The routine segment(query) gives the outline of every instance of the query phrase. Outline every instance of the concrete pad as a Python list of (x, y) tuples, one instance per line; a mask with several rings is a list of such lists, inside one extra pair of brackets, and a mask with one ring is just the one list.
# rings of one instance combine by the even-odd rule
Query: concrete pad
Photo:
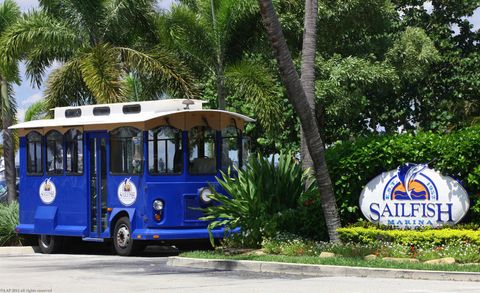
[(39, 251), (39, 250), (38, 246), (31, 247), (33, 246), (8, 246), (6, 247), (0, 247), (0, 255), (25, 255), (34, 254)]

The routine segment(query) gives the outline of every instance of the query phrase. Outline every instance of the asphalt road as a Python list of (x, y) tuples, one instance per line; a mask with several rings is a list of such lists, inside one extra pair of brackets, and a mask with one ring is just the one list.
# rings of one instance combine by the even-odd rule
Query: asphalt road
[(480, 292), (480, 283), (439, 281), (342, 277), (313, 278), (281, 275), (262, 275), (258, 274), (170, 267), (166, 265), (167, 257), (173, 253), (160, 249), (150, 249), (141, 257), (121, 257), (113, 255), (105, 250), (93, 254), (89, 251), (72, 251), (66, 254), (46, 255), (0, 256), (0, 293), (7, 292), (116, 292), (206, 292), (210, 293), (217, 292), (227, 293), (240, 292), (292, 292), (296, 293), (305, 292), (391, 293), (398, 292), (418, 293), (467, 292)]

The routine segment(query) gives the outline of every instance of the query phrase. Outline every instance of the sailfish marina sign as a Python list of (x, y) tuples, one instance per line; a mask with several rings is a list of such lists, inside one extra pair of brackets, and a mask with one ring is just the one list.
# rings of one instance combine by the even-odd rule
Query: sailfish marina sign
[(469, 208), (469, 199), (467, 193), (460, 183), (448, 176), (443, 176), (439, 173), (431, 169), (425, 164), (414, 164), (408, 163), (393, 170), (380, 174), (368, 183), (363, 190), (360, 197), (360, 207), (365, 217), (371, 222), (403, 228), (412, 228), (428, 226), (435, 227), (446, 225), (452, 225), (460, 221), (465, 215)]

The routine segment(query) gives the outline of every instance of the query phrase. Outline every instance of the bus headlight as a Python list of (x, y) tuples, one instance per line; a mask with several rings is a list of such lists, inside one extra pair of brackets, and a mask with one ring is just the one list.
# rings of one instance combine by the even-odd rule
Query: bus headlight
[(203, 203), (208, 204), (212, 201), (211, 197), (210, 196), (212, 195), (212, 191), (208, 188), (203, 188), (200, 193), (200, 199)]
[(156, 200), (153, 202), (153, 206), (154, 210), (158, 211), (162, 211), (164, 207), (164, 204), (162, 200)]

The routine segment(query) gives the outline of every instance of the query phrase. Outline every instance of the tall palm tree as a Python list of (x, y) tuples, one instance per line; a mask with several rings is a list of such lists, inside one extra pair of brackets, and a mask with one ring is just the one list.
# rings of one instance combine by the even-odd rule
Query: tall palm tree
[[(16, 197), (16, 180), (15, 157), (15, 142), (13, 130), (7, 129), (14, 123), (16, 115), (16, 103), (13, 95), (12, 82), (18, 82), (18, 70), (16, 60), (5, 60), (5, 62), (0, 62), (0, 108), (2, 117), (0, 123), (2, 128), (3, 138), (3, 150), (5, 169), (5, 175), (8, 192), (7, 199), (9, 203), (13, 202)], [(18, 20), (21, 14), (20, 10), (16, 3), (12, 0), (5, 0), (0, 6), (0, 35), (4, 35), (7, 30)]]
[[(305, 0), (304, 34), (303, 39), (301, 69), (301, 82), (310, 107), (314, 114), (316, 113), (315, 98), (315, 64), (317, 32), (318, 0)], [(313, 170), (313, 162), (307, 147), (303, 129), (301, 131), (301, 142), (300, 146), (302, 163), (303, 168)]]
[(331, 241), (339, 241), (337, 229), (341, 225), (331, 181), (328, 170), (325, 158), (325, 149), (314, 114), (310, 107), (306, 94), (294, 65), (291, 55), (286, 43), (281, 26), (271, 0), (258, 0), (262, 17), (268, 36), (276, 57), (282, 80), (286, 88), (288, 98), (300, 120), (309, 152), (312, 158), (323, 210), (329, 235)]
[(185, 66), (174, 56), (161, 48), (152, 46), (156, 38), (154, 31), (155, 0), (90, 0), (86, 1), (64, 0), (39, 0), (41, 11), (34, 11), (24, 16), (7, 31), (1, 42), (5, 49), (3, 59), (22, 58), (26, 60), (26, 74), (35, 86), (43, 83), (44, 71), (56, 61), (62, 64), (50, 74), (46, 87), (45, 94), (49, 107), (80, 104), (121, 102), (125, 100), (123, 93), (126, 78), (130, 73), (134, 73), (148, 84), (148, 98), (153, 99), (164, 93), (189, 97), (194, 96), (193, 81)]
[(255, 30), (257, 24), (261, 24), (255, 0), (181, 0), (178, 5), (174, 4), (169, 12), (160, 17), (158, 28), (160, 41), (169, 45), (169, 49), (176, 52), (184, 59), (188, 61), (189, 65), (200, 78), (205, 80), (213, 76), (216, 86), (217, 105), (219, 109), (225, 109), (227, 105), (227, 97), (234, 91), (236, 95), (250, 100), (254, 106), (257, 116), (264, 127), (269, 128), (277, 127), (281, 110), (276, 95), (272, 93), (275, 86), (275, 78), (270, 72), (267, 67), (258, 62), (248, 62), (243, 58), (246, 49), (254, 43), (251, 32)]

